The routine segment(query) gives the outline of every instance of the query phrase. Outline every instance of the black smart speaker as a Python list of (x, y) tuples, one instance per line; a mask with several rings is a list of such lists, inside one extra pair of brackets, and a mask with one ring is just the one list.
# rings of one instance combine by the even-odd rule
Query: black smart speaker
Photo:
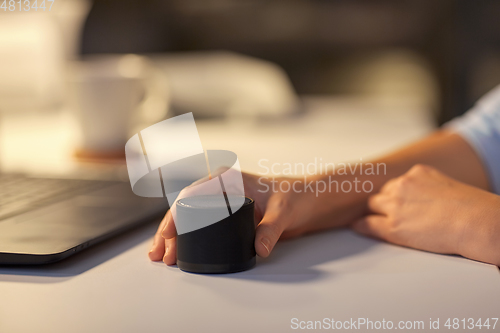
[(255, 237), (254, 212), (254, 201), (246, 197), (237, 197), (225, 196), (227, 202), (237, 199), (244, 203), (237, 211), (231, 212), (230, 206), (223, 203), (214, 196), (198, 196), (188, 197), (178, 200), (176, 206), (176, 223), (191, 224), (204, 221), (203, 219), (213, 217), (215, 213), (225, 210), (229, 211), (225, 218), (209, 225), (193, 231), (177, 235), (177, 265), (183, 271), (195, 273), (211, 273), (215, 274), (239, 272), (252, 268), (256, 264), (254, 243)]

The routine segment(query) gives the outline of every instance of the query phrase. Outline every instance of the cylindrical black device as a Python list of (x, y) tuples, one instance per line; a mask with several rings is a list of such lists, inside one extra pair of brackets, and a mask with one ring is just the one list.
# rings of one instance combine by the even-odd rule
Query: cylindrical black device
[[(254, 201), (246, 197), (238, 197), (244, 204), (233, 213), (228, 203), (226, 207), (220, 207), (225, 204), (211, 196), (193, 196), (178, 200), (176, 206), (176, 223), (195, 223), (202, 220), (204, 216), (208, 217), (213, 216), (216, 210), (228, 209), (228, 216), (217, 222), (193, 231), (177, 235), (177, 266), (184, 271), (196, 273), (230, 273), (242, 271), (252, 268), (256, 264), (254, 243), (255, 237), (254, 212)], [(234, 202), (233, 198), (229, 197), (229, 200)], [(226, 195), (226, 204), (228, 199)]]

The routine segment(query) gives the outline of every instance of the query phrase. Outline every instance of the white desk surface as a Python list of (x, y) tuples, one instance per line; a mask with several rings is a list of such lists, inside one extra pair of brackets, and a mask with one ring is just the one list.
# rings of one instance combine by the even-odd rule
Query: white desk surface
[[(443, 326), (447, 318), (497, 318), (500, 307), (500, 275), (497, 267), (453, 256), (438, 255), (395, 246), (362, 237), (347, 230), (332, 231), (279, 243), (269, 259), (258, 259), (257, 266), (249, 271), (227, 275), (200, 275), (184, 273), (176, 268), (150, 262), (146, 256), (157, 221), (96, 246), (56, 264), (29, 268), (0, 267), (0, 332), (291, 332), (291, 319), (308, 320), (367, 318), (371, 320), (424, 321), (427, 332), (430, 319), (440, 319), (441, 331), (449, 330)], [(303, 119), (302, 124), (292, 121), (287, 125), (267, 125), (258, 131), (251, 127), (229, 130), (241, 137), (229, 142), (220, 131), (226, 127), (214, 122), (198, 124), (200, 134), (208, 149), (229, 149), (238, 153), (243, 169), (258, 171), (257, 159), (266, 158), (273, 162), (310, 162), (315, 157), (334, 162), (374, 155), (421, 136), (431, 129), (430, 125), (418, 115), (359, 110), (355, 113), (340, 107), (333, 113), (324, 111), (339, 104), (315, 99), (308, 104), (314, 111)], [(23, 160), (12, 152), (5, 166), (12, 168)], [(313, 142), (322, 142), (318, 147), (304, 149)], [(3, 122), (15, 127), (15, 120)], [(61, 154), (59, 164), (65, 160)]]

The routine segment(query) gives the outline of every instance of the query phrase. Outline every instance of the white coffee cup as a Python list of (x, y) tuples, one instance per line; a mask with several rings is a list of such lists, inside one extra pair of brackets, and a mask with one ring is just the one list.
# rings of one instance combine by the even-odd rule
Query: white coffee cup
[(144, 118), (144, 112), (150, 116), (154, 114), (153, 118), (165, 118), (168, 107), (168, 88), (163, 78), (159, 78), (158, 74), (146, 58), (138, 55), (129, 54), (127, 55), (97, 55), (89, 56), (80, 61), (71, 63), (68, 78), (68, 88), (70, 100), (70, 104), (75, 111), (77, 122), (80, 129), (80, 141), (77, 151), (77, 156), (82, 157), (111, 158), (124, 157), (124, 148), (133, 125)]

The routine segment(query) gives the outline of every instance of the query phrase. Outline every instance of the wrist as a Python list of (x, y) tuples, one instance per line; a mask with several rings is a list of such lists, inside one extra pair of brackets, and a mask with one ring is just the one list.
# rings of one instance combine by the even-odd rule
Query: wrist
[(366, 214), (367, 202), (368, 197), (378, 191), (385, 181), (382, 181), (382, 177), (361, 175), (360, 174), (350, 175), (328, 174), (330, 175), (318, 175), (301, 179), (305, 183), (310, 183), (312, 190), (302, 193), (298, 196), (301, 209), (297, 213), (298, 224), (303, 225), (306, 232), (310, 232), (339, 227), (344, 227)]
[(459, 249), (458, 254), (468, 258), (500, 266), (500, 196), (489, 193), (479, 200), (475, 201), (475, 205), (471, 205), (469, 209), (461, 214), (463, 219), (463, 234), (460, 238), (461, 242), (458, 247)]

